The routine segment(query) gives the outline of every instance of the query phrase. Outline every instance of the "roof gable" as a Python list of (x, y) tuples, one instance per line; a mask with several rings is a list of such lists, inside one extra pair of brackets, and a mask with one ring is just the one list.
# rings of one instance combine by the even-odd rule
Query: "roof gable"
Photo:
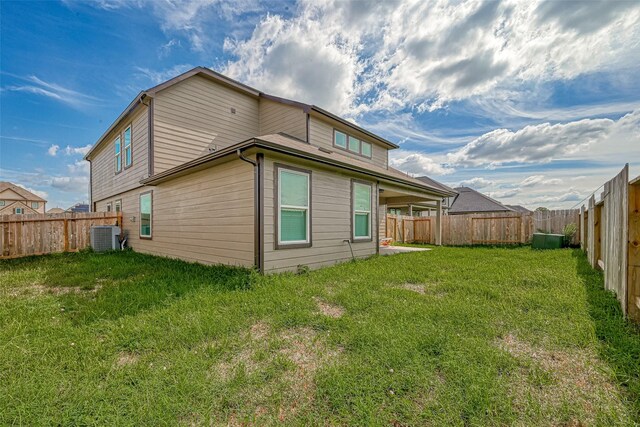
[(459, 187), (454, 189), (459, 193), (454, 200), (449, 211), (451, 213), (482, 212), (513, 212), (513, 210), (494, 199), (468, 187)]
[(0, 181), (0, 199), (5, 198), (9, 198), (13, 200), (17, 200), (38, 201), (46, 202), (46, 200), (23, 188), (10, 182)]

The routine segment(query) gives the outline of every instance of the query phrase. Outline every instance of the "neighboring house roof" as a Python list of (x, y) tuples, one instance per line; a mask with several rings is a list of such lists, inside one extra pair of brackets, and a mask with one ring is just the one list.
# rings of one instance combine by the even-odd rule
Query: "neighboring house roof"
[(452, 188), (433, 179), (426, 176), (421, 176), (423, 177), (416, 177), (416, 179), (422, 181), (428, 185), (457, 195), (457, 191)]
[(205, 155), (141, 181), (144, 184), (155, 184), (188, 172), (217, 159), (238, 153), (253, 147), (257, 147), (312, 160), (399, 183), (446, 197), (456, 195), (452, 189), (446, 190), (442, 188), (442, 184), (435, 186), (411, 177), (400, 171), (392, 168), (386, 168), (346, 156), (334, 150), (317, 147), (288, 135), (280, 133), (255, 137), (215, 152)]
[(481, 212), (513, 212), (514, 210), (491, 198), (469, 187), (459, 187), (455, 189), (458, 193), (449, 210), (449, 214), (457, 214)]
[(10, 182), (0, 181), (0, 193), (6, 190), (10, 190), (22, 197), (28, 201), (37, 201), (46, 202), (46, 200), (23, 188)]
[(156, 86), (140, 92), (103, 134), (84, 157), (85, 160), (89, 160), (92, 154), (103, 141), (118, 125), (121, 121), (135, 110), (140, 105), (144, 103), (145, 98), (149, 97), (153, 97), (159, 92), (196, 75), (200, 75), (254, 97), (267, 99), (276, 102), (296, 106), (302, 109), (305, 113), (314, 112), (328, 117), (369, 136), (384, 145), (390, 148), (398, 148), (399, 146), (357, 125), (323, 109), (317, 106), (266, 94), (214, 71), (208, 68), (199, 66), (192, 69)]
[(523, 213), (532, 213), (532, 211), (520, 205), (504, 205), (511, 209), (518, 212)]
[(82, 203), (78, 203), (66, 210), (69, 212), (89, 212), (90, 210), (89, 204)]
[(59, 213), (64, 213), (65, 211), (64, 209), (57, 207), (49, 209), (46, 213), (54, 214)]

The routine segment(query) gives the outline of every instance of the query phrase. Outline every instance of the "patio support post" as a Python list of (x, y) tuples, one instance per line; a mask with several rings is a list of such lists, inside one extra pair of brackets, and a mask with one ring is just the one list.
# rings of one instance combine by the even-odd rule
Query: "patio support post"
[(442, 223), (441, 219), (442, 213), (442, 201), (437, 199), (436, 204), (436, 208), (435, 231), (435, 245), (440, 246), (442, 241)]
[(413, 216), (413, 205), (409, 204), (409, 209), (408, 214), (409, 216)]

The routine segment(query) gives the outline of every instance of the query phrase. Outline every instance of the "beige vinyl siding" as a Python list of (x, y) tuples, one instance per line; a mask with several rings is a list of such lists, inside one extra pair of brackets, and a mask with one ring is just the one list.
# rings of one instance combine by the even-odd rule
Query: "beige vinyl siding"
[(259, 108), (257, 99), (200, 76), (194, 76), (164, 90), (158, 93), (154, 101), (154, 175), (208, 153), (210, 145), (215, 145), (218, 150), (258, 135), (259, 131)]
[[(348, 244), (342, 241), (351, 238), (351, 176), (326, 168), (321, 168), (311, 163), (298, 161), (294, 158), (270, 156), (266, 154), (264, 173), (264, 268), (267, 273), (296, 270), (298, 265), (305, 265), (312, 269), (350, 260), (351, 256)], [(275, 231), (274, 224), (275, 218), (274, 163), (311, 170), (311, 232), (312, 244), (311, 248), (286, 249), (275, 249)], [(359, 258), (375, 254), (377, 245), (374, 225), (372, 241), (352, 243), (354, 255)], [(372, 213), (372, 226), (377, 220), (374, 197)], [(373, 182), (374, 195), (376, 186)]]
[(302, 140), (306, 140), (306, 113), (300, 108), (275, 102), (265, 99), (260, 99), (260, 135), (264, 135), (278, 133), (285, 133)]
[[(103, 199), (139, 186), (139, 181), (148, 176), (148, 108), (142, 104), (130, 120), (126, 120), (111, 133), (99, 149), (92, 155), (93, 159), (91, 163), (92, 179), (91, 197), (93, 202), (99, 201)], [(123, 160), (123, 170), (119, 173), (115, 174), (114, 143), (115, 137), (121, 133), (130, 124), (132, 124), (132, 165), (125, 169)]]
[[(5, 202), (5, 206), (0, 206), (0, 214), (12, 214), (15, 207), (26, 207), (25, 212), (28, 213), (45, 213), (46, 202), (40, 201), (33, 201), (39, 203), (38, 209), (33, 209), (31, 206), (32, 201), (27, 199), (21, 195), (17, 193), (10, 189), (6, 189), (0, 193), (0, 200), (3, 200)], [(22, 203), (20, 205), (14, 204), (16, 202)]]
[[(335, 126), (316, 117), (311, 116), (309, 125), (310, 141), (311, 144), (339, 152), (342, 154), (365, 161), (369, 161), (376, 165), (387, 168), (388, 162), (387, 149), (375, 143), (369, 138), (364, 135), (354, 131), (345, 126)], [(371, 143), (372, 147), (372, 157), (371, 159), (334, 147), (333, 142), (333, 132), (334, 128), (367, 142)]]
[[(225, 264), (252, 267), (254, 263), (254, 180), (253, 166), (245, 162), (235, 160), (171, 180), (154, 187), (144, 187), (118, 195), (98, 203), (98, 211), (106, 211), (106, 204), (122, 198), (124, 226), (129, 238), (129, 244), (135, 251), (210, 264)], [(139, 194), (153, 189), (152, 224), (152, 240), (139, 239)]]

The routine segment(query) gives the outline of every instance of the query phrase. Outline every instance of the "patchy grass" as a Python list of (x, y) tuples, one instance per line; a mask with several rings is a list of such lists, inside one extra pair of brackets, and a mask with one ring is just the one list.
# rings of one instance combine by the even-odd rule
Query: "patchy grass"
[(319, 270), (308, 274), (260, 277), (245, 269), (203, 266), (134, 253), (68, 254), (0, 262), (0, 409), (0, 424), (88, 424), (271, 425), (284, 423), (299, 425), (633, 425), (640, 417), (640, 332), (621, 318), (616, 299), (602, 289), (602, 275), (589, 269), (582, 254), (573, 250), (533, 251), (528, 248), (437, 248), (432, 251), (380, 257)]

